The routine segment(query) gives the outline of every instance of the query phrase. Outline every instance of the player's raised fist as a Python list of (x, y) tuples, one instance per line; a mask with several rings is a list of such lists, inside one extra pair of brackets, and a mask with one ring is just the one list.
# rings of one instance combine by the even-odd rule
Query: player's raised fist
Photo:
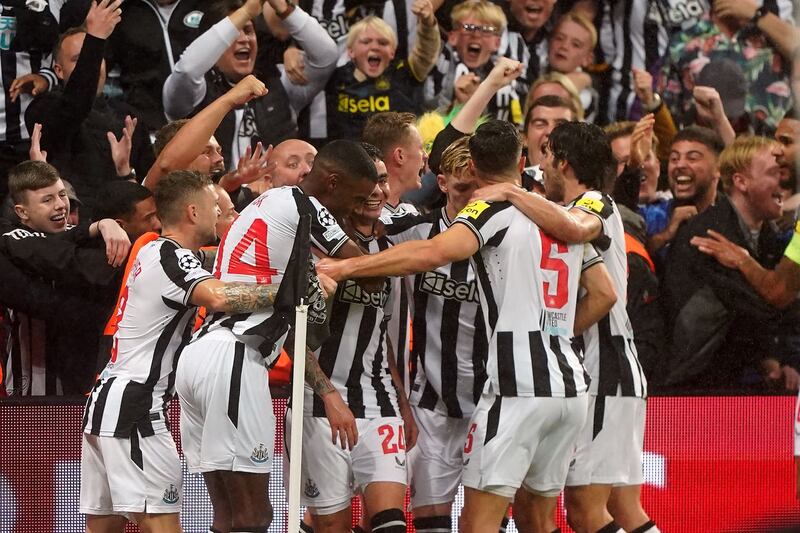
[(231, 101), (233, 107), (237, 107), (242, 105), (255, 98), (262, 97), (268, 93), (268, 90), (263, 82), (262, 82), (252, 74), (247, 76), (237, 83), (234, 87), (229, 90), (227, 94)]
[(523, 73), (523, 66), (521, 62), (505, 57), (501, 57), (497, 61), (487, 77), (487, 80), (499, 89), (509, 84)]

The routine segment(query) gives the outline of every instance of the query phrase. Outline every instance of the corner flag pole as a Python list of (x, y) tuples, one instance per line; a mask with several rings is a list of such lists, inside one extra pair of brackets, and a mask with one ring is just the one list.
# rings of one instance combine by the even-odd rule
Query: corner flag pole
[(291, 409), (291, 436), (289, 452), (290, 463), (288, 505), (288, 532), (297, 533), (300, 529), (300, 508), (303, 421), (305, 372), (305, 359), (307, 351), (308, 283), (308, 267), (310, 260), (310, 215), (302, 215), (298, 223), (296, 248), (297, 274), (294, 281), (295, 307), (294, 356), (293, 361)]

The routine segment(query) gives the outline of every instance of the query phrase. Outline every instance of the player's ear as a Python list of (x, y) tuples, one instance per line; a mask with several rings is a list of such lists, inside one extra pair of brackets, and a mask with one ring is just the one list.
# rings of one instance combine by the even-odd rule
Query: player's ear
[(447, 189), (446, 179), (444, 175), (442, 174), (438, 174), (437, 177), (437, 183), (439, 188), (442, 192), (446, 194), (448, 192)]
[(15, 204), (14, 206), (14, 210), (17, 216), (20, 220), (24, 222), (30, 219), (29, 215), (28, 217), (27, 211), (24, 205), (20, 204)]
[(518, 171), (521, 175), (526, 165), (526, 157), (524, 153), (520, 155), (520, 159), (518, 163)]
[(333, 192), (337, 187), (340, 183), (339, 184), (340, 181), (339, 176), (335, 173), (331, 173), (328, 177), (327, 183), (327, 187), (330, 192)]

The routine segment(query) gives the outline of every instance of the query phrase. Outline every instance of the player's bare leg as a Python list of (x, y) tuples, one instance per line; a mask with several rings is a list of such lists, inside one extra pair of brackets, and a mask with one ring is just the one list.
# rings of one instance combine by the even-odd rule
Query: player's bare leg
[(225, 487), (231, 508), (231, 520), (230, 531), (234, 532), (240, 530), (257, 531), (261, 528), (265, 533), (273, 519), (273, 510), (268, 498), (267, 493), (269, 482), (269, 474), (261, 474), (241, 472), (219, 471)]
[(181, 533), (182, 529), (180, 524), (179, 513), (161, 513), (157, 514), (151, 513), (136, 513), (131, 516), (132, 521), (138, 525), (141, 533)]
[(86, 533), (122, 533), (126, 527), (127, 520), (124, 516), (114, 515), (106, 515), (102, 516), (98, 515), (86, 515)]
[(464, 487), (464, 493), (465, 501), (459, 521), (459, 528), (462, 533), (485, 533), (489, 531), (498, 531), (509, 505), (509, 498), (470, 488)]
[(611, 493), (612, 485), (594, 484), (592, 485), (566, 487), (564, 500), (569, 526), (578, 533), (596, 533), (614, 521), (606, 506)]
[(551, 497), (533, 493), (521, 487), (516, 493), (513, 506), (513, 516), (518, 530), (522, 533), (550, 533), (557, 529), (554, 517), (557, 501), (557, 496)]
[(229, 533), (232, 522), (232, 511), (226, 488), (220, 472), (206, 472), (202, 474), (212, 503), (213, 511), (213, 519), (212, 528), (221, 533)]
[(311, 514), (313, 518), (313, 527), (315, 533), (350, 533), (352, 521), (352, 511), (350, 505), (346, 508), (333, 514), (322, 515), (316, 514), (315, 509), (311, 509)]
[[(608, 503), (608, 509), (615, 521), (626, 531), (635, 531), (651, 523), (653, 528), (655, 526), (641, 505), (641, 485), (631, 485), (629, 486), (621, 486), (613, 488)], [(653, 532), (659, 530), (650, 528), (644, 531)]]
[(374, 482), (366, 486), (363, 496), (366, 514), (367, 524), (372, 531), (383, 533), (406, 532), (406, 524), (403, 509), (407, 485), (401, 483), (391, 482)]

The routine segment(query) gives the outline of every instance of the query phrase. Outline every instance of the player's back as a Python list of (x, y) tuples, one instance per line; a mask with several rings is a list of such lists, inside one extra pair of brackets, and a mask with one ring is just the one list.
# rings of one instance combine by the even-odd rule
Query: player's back
[[(195, 254), (169, 238), (162, 237), (141, 247), (131, 268), (117, 311), (118, 323), (112, 346), (110, 361), (101, 373), (88, 401), (84, 422), (86, 431), (96, 435), (113, 436), (128, 436), (131, 424), (140, 422), (150, 413), (160, 413), (170, 395), (170, 378), (174, 371), (174, 361), (177, 350), (188, 339), (196, 309), (188, 300), (197, 284), (211, 277)], [(151, 416), (149, 422), (158, 421), (164, 421)]]
[(487, 364), (488, 383), (486, 391), (504, 396), (570, 397), (584, 393), (588, 386), (588, 378), (578, 355), (571, 344), (581, 271), (602, 260), (591, 248), (583, 245), (567, 245), (546, 235), (527, 217), (507, 202), (489, 203), (479, 201), (468, 205), (459, 215), (455, 222), (464, 223), (474, 231), (482, 247), (473, 259), (481, 293), (481, 299), (489, 340), (489, 354)]
[(618, 208), (611, 198), (597, 191), (588, 191), (573, 201), (571, 205), (598, 217), (602, 223), (602, 234), (595, 242), (595, 247), (602, 257), (613, 283), (617, 296), (617, 300), (608, 315), (584, 332), (585, 364), (592, 378), (591, 393), (643, 397), (646, 393), (646, 379), (639, 363), (632, 328), (627, 311), (627, 284), (628, 268), (624, 225)]

